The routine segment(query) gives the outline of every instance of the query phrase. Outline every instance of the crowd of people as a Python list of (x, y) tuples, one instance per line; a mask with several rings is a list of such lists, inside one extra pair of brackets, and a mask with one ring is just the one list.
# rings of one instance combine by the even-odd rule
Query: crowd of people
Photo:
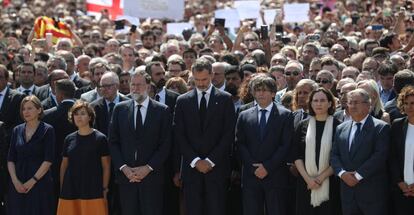
[[(194, 28), (185, 30), (180, 34), (167, 34), (166, 24), (173, 20), (144, 18), (136, 28), (128, 20), (112, 21), (108, 10), (102, 10), (99, 17), (87, 16), (85, 0), (23, 1), (3, 1), (0, 23), (0, 214), (15, 215), (137, 215), (265, 215), (316, 215), (327, 214), (361, 215), (412, 214), (414, 207), (414, 1), (328, 0), (296, 1), (262, 0), (260, 16), (262, 26), (257, 26), (257, 20), (244, 19), (238, 29), (227, 29), (223, 19), (214, 19), (214, 10), (233, 7), (234, 1), (220, 0), (185, 0), (184, 21), (192, 23)], [(282, 5), (293, 2), (309, 3), (309, 21), (302, 23), (286, 23)], [(40, 16), (52, 17), (57, 26), (64, 28), (67, 35), (40, 36), (35, 21)], [(263, 12), (266, 8), (278, 10), (273, 23), (266, 23)], [(128, 30), (117, 30), (119, 23), (128, 26)]]

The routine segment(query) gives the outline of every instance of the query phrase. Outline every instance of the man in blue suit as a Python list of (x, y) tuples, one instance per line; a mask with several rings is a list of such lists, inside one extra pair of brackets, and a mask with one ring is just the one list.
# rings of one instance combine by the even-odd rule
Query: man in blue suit
[(195, 85), (195, 89), (185, 94), (178, 97), (176, 104), (174, 120), (175, 125), (174, 132), (175, 142), (180, 145), (180, 152), (183, 158), (182, 165), (182, 178), (186, 211), (187, 215), (225, 215), (227, 181), (230, 175), (230, 150), (234, 140), (234, 135), (235, 113), (231, 95), (214, 87), (211, 82), (212, 76), (212, 65), (208, 60), (201, 58), (193, 64), (192, 69)]
[(382, 215), (387, 214), (387, 167), (386, 162), (388, 154), (389, 142), (389, 125), (370, 116), (371, 103), (369, 94), (360, 88), (347, 93), (347, 106), (352, 120), (347, 121), (338, 126), (336, 132), (331, 157), (331, 164), (335, 172), (341, 179), (341, 196), (343, 215)]
[(287, 214), (286, 207), (285, 191), (288, 186), (288, 177), (289, 173), (286, 164), (288, 157), (294, 128), (293, 123), (294, 119), (293, 114), (282, 106), (272, 102), (277, 90), (275, 79), (266, 76), (254, 78), (251, 83), (252, 89), (252, 93), (258, 105), (240, 113), (236, 127), (236, 143), (240, 151), (242, 163), (242, 171), (243, 213), (246, 215), (264, 215), (264, 207), (268, 215), (283, 215)]

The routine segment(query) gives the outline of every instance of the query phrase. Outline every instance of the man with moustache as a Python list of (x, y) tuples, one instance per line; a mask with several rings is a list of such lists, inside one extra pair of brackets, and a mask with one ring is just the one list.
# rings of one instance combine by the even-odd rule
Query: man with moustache
[(170, 147), (171, 135), (171, 112), (167, 106), (153, 100), (148, 96), (151, 80), (150, 76), (144, 71), (134, 71), (131, 75), (131, 94), (132, 100), (125, 101), (116, 105), (113, 111), (109, 132), (109, 137), (110, 151), (115, 172), (116, 178), (116, 182), (119, 186), (119, 194), (120, 196), (122, 215), (162, 215), (163, 209), (163, 192), (164, 170), (164, 163), (167, 158)]

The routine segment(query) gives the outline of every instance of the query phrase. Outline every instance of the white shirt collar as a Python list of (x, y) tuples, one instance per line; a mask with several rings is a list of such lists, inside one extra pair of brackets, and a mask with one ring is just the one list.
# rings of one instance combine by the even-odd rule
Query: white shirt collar
[[(363, 127), (367, 119), (370, 115), (368, 113), (367, 115), (364, 119), (359, 122), (360, 124), (361, 122), (361, 129)], [(357, 122), (352, 119), (353, 123), (352, 124), (353, 126), (357, 124), (355, 123), (359, 123)]]
[(33, 91), (35, 85), (33, 85), (27, 89), (22, 86), (19, 87), (19, 90), (20, 92), (24, 92), (26, 90), (30, 90), (30, 92), (34, 92)]
[(148, 108), (149, 100), (149, 96), (147, 96), (145, 100), (140, 104), (136, 101), (134, 101), (134, 105), (136, 106), (141, 105), (143, 106), (141, 107)]
[(75, 79), (77, 75), (76, 72), (72, 72), (74, 73), (70, 76), (70, 80), (74, 81), (74, 79)]
[(273, 102), (271, 102), (268, 106), (264, 108), (260, 107), (259, 103), (257, 106), (257, 107), (260, 113), (260, 110), (264, 109), (268, 110), (266, 111), (270, 113), (272, 109), (273, 105)]
[(4, 90), (0, 92), (0, 93), (2, 96), (3, 97), (4, 97), (7, 91), (8, 87), (7, 86), (3, 89)]
[[(212, 90), (213, 84), (212, 86), (211, 82), (209, 88), (205, 91), (203, 92), (206, 92), (207, 95), (210, 95)], [(203, 91), (199, 90), (201, 89), (196, 88), (198, 96), (199, 95), (201, 95)]]
[(112, 102), (116, 104), (119, 103), (119, 98), (120, 100), (119, 95), (119, 93), (117, 92), (116, 96), (113, 101), (110, 101), (106, 99), (105, 100), (108, 106), (109, 104), (110, 103)]

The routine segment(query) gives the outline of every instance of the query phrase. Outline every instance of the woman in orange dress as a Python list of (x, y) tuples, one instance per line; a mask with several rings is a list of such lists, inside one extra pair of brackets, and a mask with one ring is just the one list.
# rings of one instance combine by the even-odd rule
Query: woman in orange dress
[(77, 101), (71, 109), (69, 115), (70, 121), (77, 126), (78, 131), (68, 135), (65, 140), (63, 151), (63, 158), (60, 171), (61, 191), (58, 207), (58, 215), (88, 215), (93, 214), (106, 215), (108, 214), (106, 198), (110, 174), (110, 159), (107, 139), (105, 135), (98, 131), (92, 128), (95, 116), (94, 112), (87, 102), (81, 101)]

